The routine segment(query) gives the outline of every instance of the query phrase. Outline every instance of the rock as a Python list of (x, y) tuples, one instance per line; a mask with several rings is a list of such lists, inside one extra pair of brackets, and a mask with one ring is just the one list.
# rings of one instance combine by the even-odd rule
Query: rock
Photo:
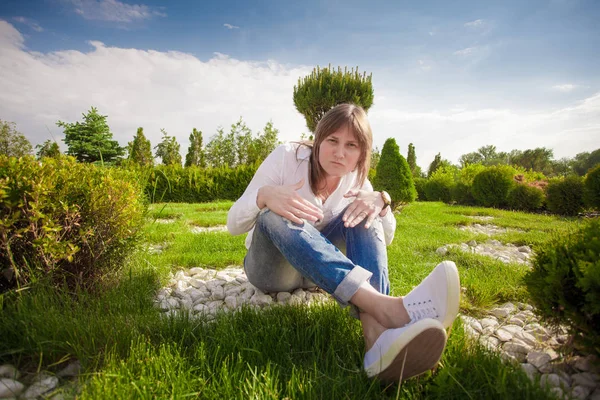
[(526, 373), (530, 380), (534, 381), (535, 379), (539, 374), (538, 370), (532, 365), (528, 363), (522, 363), (521, 366), (522, 370)]
[[(572, 364), (574, 368), (582, 372), (587, 372), (591, 370), (592, 369), (592, 365), (595, 359), (592, 355), (586, 357), (578, 356), (574, 357), (572, 361)], [(0, 376), (2, 376), (1, 372)]]
[(513, 353), (517, 353), (525, 355), (530, 351), (530, 348), (524, 345), (514, 343), (510, 342), (506, 342), (502, 347), (506, 352)]
[(463, 327), (465, 334), (470, 337), (477, 338), (480, 336), (480, 333), (474, 329), (471, 325), (467, 324), (464, 324)]
[(211, 290), (211, 294), (210, 299), (215, 300), (221, 300), (225, 299), (225, 292), (223, 287), (221, 286), (216, 286), (212, 289)]
[(589, 398), (589, 400), (600, 400), (600, 387), (593, 392)]
[(213, 280), (207, 281), (206, 284), (207, 288), (212, 292), (216, 289), (214, 288), (221, 287), (221, 289), (226, 282), (226, 281), (219, 279), (215, 279)]
[(549, 349), (545, 349), (544, 352), (550, 356), (551, 361), (558, 359), (559, 357), (558, 353), (552, 349), (551, 348)]
[(231, 287), (225, 290), (225, 295), (226, 297), (234, 295), (234, 296), (238, 296), (244, 289), (241, 285), (239, 286)]
[(176, 284), (176, 288), (180, 291), (184, 291), (188, 289), (190, 286), (186, 281), (182, 280), (178, 280)]
[(510, 333), (513, 336), (523, 331), (523, 328), (519, 326), (510, 324), (500, 327)]
[(564, 391), (559, 387), (553, 387), (549, 389), (551, 390), (550, 391), (553, 395), (559, 399), (564, 399), (565, 397)]
[(81, 365), (79, 361), (75, 360), (70, 363), (64, 368), (57, 373), (57, 376), (61, 378), (66, 378), (75, 377), (81, 374)]
[(532, 251), (530, 247), (528, 246), (521, 246), (516, 249), (520, 252), (525, 253), (531, 253)]
[(539, 369), (542, 366), (549, 363), (551, 359), (549, 355), (543, 352), (537, 352), (533, 351), (535, 352), (529, 352), (527, 355), (527, 362)]
[(592, 390), (592, 389), (587, 387), (581, 386), (576, 386), (572, 388), (571, 393), (572, 396), (577, 399), (585, 399), (591, 394)]
[(236, 280), (236, 281), (242, 284), (248, 282), (248, 280), (246, 276), (244, 275), (239, 275), (235, 278)]
[(497, 326), (498, 324), (497, 320), (493, 318), (484, 318), (480, 321), (482, 328), (493, 327)]
[(499, 340), (497, 338), (490, 336), (484, 336), (482, 335), (480, 339), (480, 343), (489, 350), (494, 351), (496, 350), (499, 344)]
[(515, 316), (513, 316), (508, 320), (508, 324), (514, 325), (516, 326), (523, 327), (524, 325), (524, 321), (520, 319)]
[(232, 310), (236, 309), (238, 305), (237, 298), (236, 296), (227, 296), (224, 301), (225, 305), (231, 310)]
[(304, 290), (300, 288), (298, 288), (292, 292), (292, 295), (296, 295), (296, 296), (300, 297), (301, 301), (304, 301), (306, 298), (306, 294)]
[(573, 386), (582, 386), (594, 389), (598, 384), (599, 377), (598, 376), (588, 372), (584, 372), (578, 373), (572, 375), (571, 377), (573, 381)]
[(52, 376), (42, 373), (34, 380), (34, 383), (30, 386), (27, 389), (21, 396), (22, 399), (35, 399), (40, 396), (56, 388), (59, 384), (59, 380), (56, 376)]
[(250, 298), (250, 302), (252, 305), (261, 306), (266, 306), (271, 304), (272, 300), (271, 296), (265, 294), (258, 291), (256, 291), (254, 295)]
[(12, 379), (6, 378), (0, 378), (0, 399), (10, 398), (12, 397), (16, 397), (21, 394), (25, 386), (18, 381)]
[(12, 365), (9, 364), (5, 364), (0, 366), (0, 378), (19, 379), (20, 375), (20, 373), (17, 368)]
[(304, 296), (299, 295), (294, 293), (294, 295), (293, 293), (288, 301), (289, 304), (294, 305), (301, 305), (303, 302), (303, 298)]
[(188, 283), (194, 288), (199, 289), (205, 291), (207, 290), (207, 286), (206, 285), (203, 281), (193, 278), (191, 279), (190, 279)]
[(506, 342), (512, 339), (512, 335), (508, 331), (503, 328), (500, 328), (495, 331), (496, 338), (497, 337), (500, 341), (505, 342)]
[(240, 294), (240, 298), (243, 300), (248, 300), (253, 296), (255, 292), (255, 289), (251, 284), (248, 288), (247, 286), (244, 291)]
[(540, 379), (540, 385), (543, 386), (555, 387), (568, 388), (569, 386), (567, 382), (557, 374), (543, 374)]
[(206, 313), (209, 311), (209, 307), (203, 304), (198, 304), (193, 307), (193, 311), (197, 312), (198, 313)]
[(504, 351), (503, 354), (509, 357), (510, 359), (519, 363), (524, 363), (526, 360), (526, 356), (524, 353), (520, 353), (508, 351)]
[(477, 242), (474, 240), (470, 240), (472, 241), (467, 242), (468, 245), (472, 247), (476, 247), (477, 246)]
[(466, 324), (467, 324), (477, 332), (481, 333), (483, 329), (483, 328), (480, 322), (476, 319), (472, 317), (468, 316), (461, 316), (461, 320)]
[(510, 311), (508, 309), (502, 308), (494, 308), (489, 312), (497, 318), (505, 318), (509, 316), (510, 315)]
[(519, 339), (528, 344), (532, 346), (536, 346), (537, 342), (535, 338), (530, 334), (522, 330), (516, 332), (514, 336), (515, 338)]
[(441, 255), (439, 256), (444, 256), (448, 254), (448, 250), (446, 246), (443, 246), (436, 249), (436, 254)]
[(279, 292), (277, 295), (277, 302), (280, 303), (284, 304), (288, 302), (288, 301), (291, 297), (291, 293), (287, 292)]

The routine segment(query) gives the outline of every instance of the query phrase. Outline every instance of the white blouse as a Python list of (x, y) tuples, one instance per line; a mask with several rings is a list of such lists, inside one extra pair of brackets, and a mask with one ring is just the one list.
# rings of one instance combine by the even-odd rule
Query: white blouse
[[(237, 235), (249, 232), (245, 242), (246, 248), (250, 248), (254, 226), (261, 209), (257, 205), (258, 190), (265, 185), (279, 186), (284, 185), (292, 185), (304, 178), (304, 184), (297, 192), (300, 196), (321, 209), (325, 218), (319, 222), (305, 221), (320, 231), (332, 220), (342, 212), (355, 198), (343, 198), (344, 194), (351, 190), (356, 188), (357, 172), (351, 172), (342, 177), (337, 188), (324, 202), (312, 193), (309, 182), (309, 159), (312, 149), (295, 143), (287, 143), (277, 147), (261, 164), (244, 193), (234, 204), (229, 211), (227, 221), (227, 228), (232, 235)], [(388, 211), (384, 217), (375, 217), (381, 220), (386, 244), (389, 245), (393, 240), (396, 227), (396, 221), (392, 212)], [(366, 180), (360, 190), (372, 191), (374, 187)]]

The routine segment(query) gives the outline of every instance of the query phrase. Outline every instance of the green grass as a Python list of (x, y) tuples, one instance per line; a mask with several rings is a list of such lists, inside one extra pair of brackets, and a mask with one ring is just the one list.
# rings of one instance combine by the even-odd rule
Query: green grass
[[(10, 362), (31, 373), (39, 369), (58, 371), (71, 358), (80, 359), (86, 372), (81, 379), (82, 389), (81, 398), (268, 398), (337, 398), (541, 399), (549, 397), (517, 369), (464, 338), (457, 320), (439, 369), (434, 373), (387, 388), (367, 378), (361, 368), (364, 350), (359, 323), (334, 304), (312, 307), (288, 307), (257, 311), (246, 309), (233, 315), (223, 314), (210, 324), (180, 316), (165, 319), (152, 304), (153, 295), (166, 281), (167, 273), (184, 267), (207, 266), (219, 268), (232, 264), (241, 265), (245, 254), (244, 236), (232, 237), (227, 232), (194, 234), (189, 231), (192, 224), (211, 226), (225, 224), (227, 209), (232, 203), (152, 205), (144, 236), (149, 243), (167, 245), (161, 254), (139, 253), (125, 264), (117, 279), (104, 283), (104, 289), (95, 293), (60, 293), (41, 286), (6, 296), (0, 306), (0, 363)], [(496, 218), (488, 223), (526, 231), (501, 235), (497, 239), (539, 248), (551, 235), (567, 231), (578, 223), (573, 220), (480, 208), (446, 206), (440, 203), (414, 203), (396, 216), (398, 224), (394, 242), (388, 249), (390, 278), (394, 295), (404, 294), (420, 281), (442, 258), (457, 262), (466, 293), (461, 304), (462, 311), (474, 314), (499, 302), (527, 300), (527, 293), (521, 281), (527, 267), (517, 264), (504, 264), (481, 256), (453, 251), (443, 258), (434, 252), (441, 245), (488, 238), (456, 229), (456, 225), (478, 223), (464, 215), (491, 215)], [(173, 224), (160, 224), (152, 221), (166, 216), (177, 219)]]

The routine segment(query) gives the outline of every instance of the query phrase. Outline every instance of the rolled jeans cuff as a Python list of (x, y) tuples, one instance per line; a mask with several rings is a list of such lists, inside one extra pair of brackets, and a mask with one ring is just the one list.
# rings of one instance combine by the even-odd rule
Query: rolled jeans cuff
[(346, 276), (340, 283), (334, 291), (333, 295), (340, 304), (344, 306), (347, 306), (350, 300), (364, 282), (369, 281), (373, 273), (357, 265), (346, 275)]

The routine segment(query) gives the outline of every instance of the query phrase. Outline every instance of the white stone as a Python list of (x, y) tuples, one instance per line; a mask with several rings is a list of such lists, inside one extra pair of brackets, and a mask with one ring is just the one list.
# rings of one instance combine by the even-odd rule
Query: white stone
[(304, 299), (300, 295), (296, 294), (292, 294), (289, 300), (288, 301), (289, 304), (294, 305), (299, 305), (303, 303)]
[(223, 287), (221, 286), (216, 286), (211, 290), (211, 294), (210, 299), (215, 300), (221, 300), (225, 299), (225, 292)]
[(190, 310), (192, 309), (194, 304), (193, 303), (192, 299), (189, 297), (185, 297), (187, 298), (181, 299), (179, 300), (180, 308), (183, 310)]
[(588, 372), (592, 369), (592, 365), (595, 359), (592, 355), (586, 357), (576, 356), (572, 361), (572, 363), (573, 367), (580, 371), (584, 372)]
[(502, 308), (495, 308), (489, 311), (493, 315), (497, 318), (505, 318), (509, 316), (510, 315), (510, 311), (508, 309)]
[(206, 285), (203, 281), (193, 278), (191, 279), (190, 279), (188, 283), (194, 288), (199, 289), (204, 291), (207, 290), (207, 286)]
[(258, 291), (256, 291), (254, 295), (250, 298), (250, 302), (252, 305), (261, 306), (266, 306), (271, 304), (272, 300), (271, 296), (265, 294)]
[(556, 351), (550, 348), (551, 349), (547, 349), (543, 350), (544, 352), (550, 356), (551, 360), (552, 361), (558, 359), (559, 357), (558, 353), (556, 353)]
[(516, 249), (520, 252), (527, 253), (531, 253), (532, 250), (531, 249), (529, 246), (521, 246)]
[(497, 337), (500, 341), (504, 342), (508, 341), (512, 339), (512, 335), (508, 331), (503, 328), (500, 328), (495, 331), (496, 338)]
[(534, 336), (522, 330), (515, 333), (514, 337), (521, 340), (526, 343), (532, 346), (538, 345), (537, 344), (537, 342)]
[(551, 357), (547, 354), (543, 352), (537, 352), (533, 351), (535, 352), (529, 352), (527, 355), (527, 362), (533, 365), (538, 369), (542, 366), (549, 363), (551, 359)]
[(583, 372), (581, 373), (577, 373), (572, 375), (571, 377), (573, 381), (573, 386), (581, 386), (588, 387), (594, 389), (598, 384), (599, 377), (598, 376), (588, 372)]
[(238, 307), (237, 297), (235, 296), (227, 296), (224, 301), (226, 306), (230, 309), (233, 310)]
[(446, 246), (443, 246), (436, 249), (436, 254), (443, 256), (447, 255), (448, 254), (448, 250)]
[(528, 363), (523, 363), (522, 362), (521, 367), (525, 373), (526, 373), (530, 380), (534, 381), (535, 379), (539, 374), (538, 370), (532, 365)]
[(255, 288), (251, 286), (250, 287), (246, 287), (244, 291), (240, 294), (240, 298), (244, 300), (248, 300), (253, 296), (255, 292)]
[(562, 378), (559, 375), (551, 373), (553, 374), (543, 374), (540, 379), (540, 382), (541, 386), (558, 387), (564, 388), (568, 388), (569, 386), (567, 382)]
[(214, 280), (207, 281), (206, 284), (207, 288), (212, 292), (215, 288), (219, 287), (223, 287), (223, 286), (226, 282), (225, 280), (219, 279), (212, 279)]
[(484, 336), (482, 335), (480, 339), (480, 343), (489, 350), (494, 351), (496, 350), (499, 344), (499, 340), (497, 338), (490, 336)]
[(461, 317), (462, 321), (469, 325), (472, 328), (476, 331), (480, 333), (482, 332), (483, 328), (481, 324), (478, 320), (474, 318), (469, 316), (464, 315), (462, 316)]
[(480, 321), (482, 328), (493, 327), (497, 326), (498, 324), (497, 320), (493, 318), (484, 318)]
[(592, 390), (591, 388), (582, 386), (576, 386), (572, 388), (571, 393), (572, 396), (577, 399), (585, 399), (591, 394)]
[(301, 288), (294, 290), (292, 293), (292, 295), (295, 295), (300, 297), (302, 301), (304, 301), (306, 297), (305, 291), (302, 289)]
[(243, 283), (241, 284), (248, 282), (248, 280), (246, 276), (244, 275), (239, 275), (235, 278), (239, 283)]
[(194, 311), (200, 313), (206, 313), (209, 311), (209, 307), (203, 304), (198, 304), (193, 307), (193, 309)]
[(57, 373), (57, 376), (63, 378), (70, 377), (74, 377), (78, 376), (81, 372), (81, 366), (80, 361), (76, 360), (70, 363), (64, 368)]
[(18, 381), (12, 379), (6, 378), (0, 378), (0, 399), (8, 398), (13, 397), (17, 397), (22, 392), (25, 387), (23, 384)]
[(513, 336), (517, 334), (518, 333), (523, 331), (523, 328), (519, 326), (510, 324), (500, 327), (510, 333)]
[(177, 298), (181, 299), (185, 298), (189, 296), (186, 292), (185, 290), (182, 290), (178, 288), (172, 291), (172, 296)]
[(480, 335), (480, 333), (475, 330), (472, 326), (468, 324), (464, 324), (463, 327), (463, 328), (466, 335), (471, 337), (478, 338)]
[(20, 373), (17, 368), (10, 364), (5, 364), (0, 366), (0, 378), (19, 379), (20, 377)]
[(225, 290), (225, 295), (226, 297), (231, 296), (237, 296), (242, 293), (243, 290), (244, 292), (244, 288), (240, 285), (233, 287), (231, 287)]
[(504, 350), (511, 353), (520, 353), (524, 355), (525, 355), (530, 351), (529, 347), (523, 345), (510, 342), (506, 342), (503, 346), (503, 350)]
[(35, 399), (40, 396), (54, 389), (58, 386), (59, 380), (56, 376), (52, 376), (41, 374), (32, 385), (28, 387), (26, 391), (21, 395), (21, 399)]
[(287, 292), (279, 292), (277, 295), (277, 302), (280, 303), (285, 304), (291, 297), (291, 293)]
[(553, 387), (549, 389), (551, 390), (550, 391), (553, 395), (559, 399), (564, 399), (565, 397), (564, 391), (559, 387)]
[(521, 327), (525, 326), (524, 325), (524, 321), (520, 319), (515, 316), (513, 316), (507, 321), (509, 325), (510, 324), (515, 325)]

